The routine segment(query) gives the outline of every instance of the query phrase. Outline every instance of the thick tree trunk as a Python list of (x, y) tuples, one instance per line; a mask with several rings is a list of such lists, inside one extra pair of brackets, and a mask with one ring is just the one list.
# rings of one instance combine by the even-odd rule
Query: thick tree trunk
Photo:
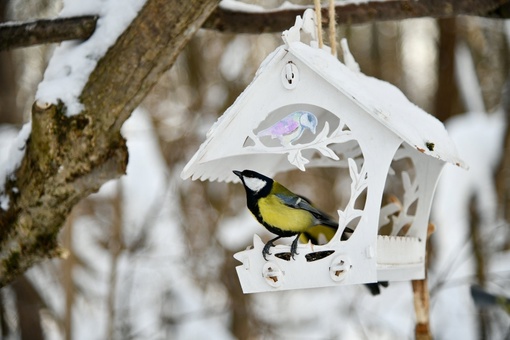
[(128, 157), (125, 142), (120, 133), (121, 126), (165, 71), (171, 67), (180, 52), (218, 4), (218, 0), (188, 1), (148, 0), (132, 23), (98, 63), (80, 97), (84, 109), (78, 116), (66, 117), (64, 104), (53, 105), (34, 103), (32, 115), (32, 133), (26, 145), (25, 155), (14, 177), (7, 181), (4, 194), (10, 198), (9, 210), (0, 210), (0, 286), (7, 284), (33, 264), (47, 257), (59, 256), (61, 252), (57, 243), (57, 235), (72, 207), (82, 198), (98, 190), (104, 182), (119, 177), (125, 173)]

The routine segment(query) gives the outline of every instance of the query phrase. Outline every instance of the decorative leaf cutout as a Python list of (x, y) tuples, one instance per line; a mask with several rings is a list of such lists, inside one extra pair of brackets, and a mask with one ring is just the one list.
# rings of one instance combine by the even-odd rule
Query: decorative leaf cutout
[(339, 160), (339, 158), (334, 151), (327, 147), (324, 147), (320, 146), (322, 147), (317, 147), (317, 150), (322, 154), (325, 156), (330, 158), (334, 160)]
[(390, 223), (390, 220), (391, 216), (398, 212), (402, 210), (402, 206), (401, 206), (400, 202), (390, 202), (381, 208), (380, 211), (379, 222), (378, 227), (380, 228)]
[(393, 226), (391, 234), (396, 236), (402, 228), (410, 226), (414, 220), (415, 216), (410, 214), (409, 209), (419, 197), (419, 189), (417, 180), (412, 181), (407, 171), (402, 171), (401, 175), (402, 177), (402, 182), (404, 190), (403, 201), (401, 204), (401, 208), (397, 215), (391, 216)]
[(289, 162), (297, 167), (302, 171), (305, 171), (305, 167), (304, 165), (309, 163), (309, 160), (302, 156), (301, 151), (302, 150), (291, 150), (293, 151), (289, 152), (287, 157)]

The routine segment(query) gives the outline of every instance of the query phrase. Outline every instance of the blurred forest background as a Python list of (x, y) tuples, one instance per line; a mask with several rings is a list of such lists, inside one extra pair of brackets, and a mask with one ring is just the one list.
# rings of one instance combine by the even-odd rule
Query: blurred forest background
[[(61, 234), (61, 241), (68, 254), (66, 260), (51, 260), (34, 267), (12, 284), (0, 290), (0, 326), (3, 339), (258, 339), (405, 339), (414, 337), (414, 320), (410, 282), (394, 283), (375, 298), (362, 286), (243, 296), (235, 271), (237, 264), (232, 255), (248, 246), (254, 232), (267, 239), (268, 235), (249, 215), (246, 209), (243, 188), (239, 185), (182, 181), (179, 176), (183, 167), (203, 141), (208, 128), (234, 101), (252, 79), (262, 60), (282, 42), (279, 34), (229, 34), (202, 29), (186, 47), (175, 64), (124, 126), (130, 154), (127, 176), (109, 183), (75, 207)], [(483, 153), (494, 155), (491, 159), (471, 157), (470, 150), (459, 146), (460, 154), (474, 170), (480, 161), (490, 173), (491, 181), (469, 182), (488, 186), (497, 196), (484, 195), (484, 190), (447, 190), (446, 197), (465, 196), (470, 208), (465, 231), (444, 233), (450, 226), (433, 219), (438, 231), (432, 235), (429, 253), (432, 331), (437, 338), (444, 339), (460, 334), (472, 339), (510, 338), (510, 317), (498, 306), (475, 306), (469, 294), (470, 285), (477, 284), (494, 293), (510, 296), (510, 270), (508, 259), (510, 236), (507, 219), (510, 212), (510, 138), (506, 135), (505, 86), (509, 72), (510, 23), (471, 16), (449, 19), (416, 19), (337, 27), (337, 39), (347, 38), (352, 52), (363, 72), (396, 85), (416, 104), (445, 122), (453, 116), (454, 121), (470, 112), (478, 112), (467, 138), (477, 142)], [(11, 141), (29, 117), (36, 90), (55, 45), (47, 45), (0, 52), (0, 156), (5, 158)], [(325, 168), (305, 173), (291, 172), (277, 179), (310, 198), (326, 211), (333, 212), (341, 194), (328, 190), (336, 179), (333, 173)], [(59, 0), (1, 0), (0, 21), (22, 21), (56, 16), (62, 5)], [(454, 312), (445, 315), (440, 300), (442, 294), (459, 300), (446, 302), (451, 306), (461, 306)], [(270, 9), (279, 6), (283, 1), (252, 1)], [(461, 248), (450, 248), (450, 255), (440, 257), (449, 241), (455, 241)], [(292, 1), (307, 5), (310, 1)]]

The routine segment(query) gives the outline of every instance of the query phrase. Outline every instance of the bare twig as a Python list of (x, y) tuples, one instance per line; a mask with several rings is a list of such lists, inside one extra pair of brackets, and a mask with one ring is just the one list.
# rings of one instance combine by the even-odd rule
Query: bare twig
[(0, 24), (0, 51), (4, 50), (43, 44), (60, 42), (66, 40), (81, 39), (83, 40), (89, 38), (95, 30), (98, 16), (80, 16), (82, 17), (60, 18), (49, 20), (39, 20), (30, 22), (16, 23), (8, 23)]

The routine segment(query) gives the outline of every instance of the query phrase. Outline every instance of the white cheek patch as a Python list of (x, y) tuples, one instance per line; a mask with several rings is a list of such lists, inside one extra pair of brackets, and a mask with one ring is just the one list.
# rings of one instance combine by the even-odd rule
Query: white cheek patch
[(262, 189), (266, 185), (266, 181), (263, 180), (258, 178), (248, 177), (244, 177), (244, 184), (251, 190), (255, 192), (257, 192)]

